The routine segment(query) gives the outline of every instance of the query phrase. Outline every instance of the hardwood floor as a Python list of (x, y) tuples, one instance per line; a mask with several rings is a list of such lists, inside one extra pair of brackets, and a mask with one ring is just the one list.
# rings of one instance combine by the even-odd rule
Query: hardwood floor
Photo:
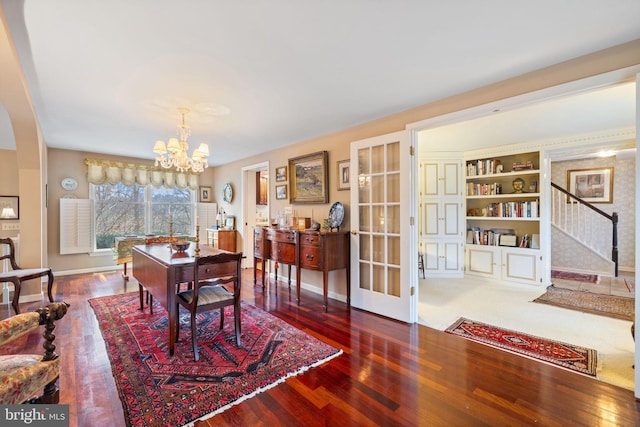
[[(284, 282), (280, 283), (276, 294), (273, 280), (268, 293), (253, 284), (253, 270), (243, 270), (243, 299), (344, 351), (343, 355), (239, 404), (205, 422), (198, 422), (197, 426), (296, 426), (354, 425), (387, 426), (482, 426), (544, 425), (627, 426), (640, 425), (640, 406), (631, 391), (419, 325), (407, 325), (354, 309), (347, 309), (345, 304), (331, 300), (328, 313), (322, 312), (322, 296), (303, 291), (303, 305), (296, 305), (293, 287), (291, 293)], [(61, 403), (70, 404), (70, 426), (126, 426), (102, 336), (88, 298), (137, 290), (137, 282), (131, 281), (124, 290), (121, 273), (115, 272), (55, 277), (54, 299), (71, 303), (68, 314), (55, 329), (57, 350), (61, 357)], [(27, 352), (41, 352), (41, 343), (37, 334), (18, 340)], [(45, 301), (20, 304), (23, 312), (45, 305)], [(1, 319), (10, 316), (4, 303), (0, 309)]]

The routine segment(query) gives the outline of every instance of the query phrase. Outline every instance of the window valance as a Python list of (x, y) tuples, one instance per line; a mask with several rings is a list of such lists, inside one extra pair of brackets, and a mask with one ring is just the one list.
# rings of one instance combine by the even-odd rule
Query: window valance
[(197, 190), (199, 185), (199, 173), (177, 173), (176, 171), (163, 169), (157, 167), (131, 163), (118, 162), (93, 159), (86, 159), (85, 163), (88, 167), (88, 181), (93, 184), (117, 184), (121, 182), (126, 185), (138, 184), (144, 186), (148, 185), (183, 188), (189, 188), (193, 190)]

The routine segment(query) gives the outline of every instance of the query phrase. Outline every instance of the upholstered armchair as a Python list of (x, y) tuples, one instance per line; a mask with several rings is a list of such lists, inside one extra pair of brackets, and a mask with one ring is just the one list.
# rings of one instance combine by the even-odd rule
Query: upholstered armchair
[[(0, 355), (0, 404), (40, 403), (45, 404), (54, 404), (59, 402), (59, 390), (57, 384), (60, 372), (58, 355), (54, 351), (56, 347), (53, 343), (55, 336), (53, 332), (55, 326), (54, 322), (62, 318), (66, 313), (69, 305), (64, 303), (52, 303), (33, 312), (14, 315), (7, 319), (0, 321), (0, 347), (3, 355)], [(3, 348), (10, 342), (38, 328), (40, 326), (44, 326), (44, 356), (31, 354), (8, 354)]]

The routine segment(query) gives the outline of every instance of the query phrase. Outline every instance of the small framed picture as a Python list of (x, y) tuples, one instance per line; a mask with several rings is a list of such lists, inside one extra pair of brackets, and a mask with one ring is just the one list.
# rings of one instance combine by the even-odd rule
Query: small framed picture
[(276, 188), (276, 199), (280, 200), (287, 199), (287, 185), (276, 185), (275, 190)]
[(202, 202), (210, 202), (212, 201), (211, 196), (211, 187), (206, 186), (203, 186), (199, 187), (200, 194), (199, 201)]
[[(567, 170), (567, 181), (568, 191), (578, 197), (590, 203), (613, 203), (613, 167), (605, 167), (601, 168), (573, 170)], [(569, 196), (566, 201), (569, 202)]]
[(275, 169), (276, 177), (276, 182), (286, 182), (287, 180), (287, 166), (281, 166), (283, 167), (278, 167)]
[(19, 220), (19, 196), (0, 196), (0, 220)]
[(350, 161), (348, 158), (347, 160), (338, 161), (337, 166), (338, 180), (337, 178), (338, 185), (338, 191), (345, 190), (350, 190)]

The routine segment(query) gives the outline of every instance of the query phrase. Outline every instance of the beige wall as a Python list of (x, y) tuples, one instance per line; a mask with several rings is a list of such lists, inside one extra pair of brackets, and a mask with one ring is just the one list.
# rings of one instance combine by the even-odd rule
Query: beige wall
[[(348, 129), (302, 142), (296, 142), (284, 149), (272, 151), (225, 165), (208, 169), (201, 177), (201, 185), (211, 185), (217, 202), (230, 214), (241, 216), (242, 198), (239, 193), (242, 167), (266, 161), (270, 162), (270, 176), (275, 176), (275, 167), (286, 165), (288, 158), (324, 150), (329, 151), (330, 193), (330, 203), (325, 205), (313, 205), (314, 218), (318, 220), (323, 218), (322, 212), (328, 212), (332, 202), (341, 201), (347, 208), (347, 216), (344, 225), (345, 230), (349, 228), (349, 191), (337, 192), (335, 178), (336, 161), (349, 158), (349, 144), (353, 141), (404, 129), (406, 124), (481, 105), (501, 99), (507, 98), (627, 67), (640, 64), (640, 39), (632, 42), (572, 60), (511, 79), (431, 103)], [(49, 242), (48, 246), (49, 262), (57, 270), (79, 269), (110, 265), (109, 257), (90, 257), (86, 255), (59, 256), (58, 215), (58, 200), (63, 194), (59, 182), (65, 176), (75, 176), (80, 183), (77, 196), (86, 198), (88, 189), (86, 182), (86, 167), (83, 163), (87, 153), (71, 152), (51, 149), (49, 155), (49, 206), (47, 222)], [(222, 186), (227, 182), (233, 183), (237, 195), (231, 204), (225, 204), (221, 199)], [(284, 207), (288, 202), (275, 200), (275, 182), (270, 180), (271, 215)], [(304, 273), (302, 280), (314, 284), (320, 283), (316, 275)], [(311, 205), (296, 207), (302, 215), (310, 215)], [(338, 283), (336, 288), (338, 293), (344, 294), (344, 287)], [(239, 223), (237, 229), (243, 229)], [(107, 159), (111, 156), (100, 156)]]
[[(0, 196), (19, 196), (18, 175), (18, 169), (16, 152), (13, 150), (0, 150)], [(16, 237), (19, 231), (5, 231), (0, 228), (0, 237)], [(1, 220), (0, 224), (10, 223), (12, 224), (19, 223), (18, 219), (14, 221), (8, 220)]]
[[(20, 197), (20, 265), (25, 268), (42, 266), (48, 264), (45, 233), (47, 213), (44, 202), (44, 191), (46, 180), (46, 144), (42, 137), (33, 108), (30, 95), (25, 89), (26, 85), (21, 65), (17, 60), (12, 38), (7, 26), (4, 12), (0, 7), (0, 74), (0, 101), (9, 118), (16, 144), (15, 159), (17, 174), (10, 179), (17, 184), (17, 192), (13, 193)], [(28, 299), (32, 295), (39, 299), (41, 288), (39, 280), (32, 280), (21, 287), (22, 294)]]

